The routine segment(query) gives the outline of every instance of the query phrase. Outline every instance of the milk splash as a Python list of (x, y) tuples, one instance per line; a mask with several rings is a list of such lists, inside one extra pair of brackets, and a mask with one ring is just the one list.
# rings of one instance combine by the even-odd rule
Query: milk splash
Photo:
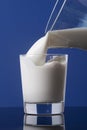
[[(54, 31), (50, 31), (43, 37), (38, 40), (29, 50), (26, 55), (28, 57), (37, 65), (41, 65), (45, 63), (45, 56), (43, 54), (46, 54), (48, 49), (51, 48), (71, 48), (71, 47), (83, 49), (87, 49), (87, 28), (75, 28), (71, 29), (59, 30)], [(34, 59), (33, 55), (38, 55), (36, 54), (40, 54), (42, 55), (36, 56)]]

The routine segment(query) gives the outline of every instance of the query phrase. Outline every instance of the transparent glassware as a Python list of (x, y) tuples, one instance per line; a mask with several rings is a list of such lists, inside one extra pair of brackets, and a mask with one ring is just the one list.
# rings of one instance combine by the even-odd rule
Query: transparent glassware
[(38, 56), (42, 57), (42, 59), (45, 59), (44, 64), (39, 66), (40, 65), (35, 65), (31, 60), (30, 58), (25, 55), (20, 55), (20, 61), (21, 75), (22, 87), (23, 95), (24, 109), (24, 113), (29, 114), (50, 115), (55, 114), (59, 114), (64, 112), (65, 97), (66, 83), (67, 71), (68, 55), (66, 54), (45, 54), (41, 55), (31, 55), (36, 58)]
[(85, 0), (72, 0), (74, 1), (70, 0), (56, 0), (55, 4), (53, 6), (52, 11), (51, 11), (46, 25), (45, 32), (45, 33), (50, 30), (56, 30), (72, 28), (78, 28), (87, 27), (87, 1)]

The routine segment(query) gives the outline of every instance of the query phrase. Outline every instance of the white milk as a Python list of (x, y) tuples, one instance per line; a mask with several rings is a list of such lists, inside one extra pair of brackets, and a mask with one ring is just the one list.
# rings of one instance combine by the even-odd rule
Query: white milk
[[(51, 102), (59, 102), (63, 100), (63, 93), (65, 81), (66, 70), (67, 60), (67, 54), (66, 57), (60, 55), (57, 59), (57, 57), (52, 60), (54, 61), (50, 61), (44, 64), (45, 65), (38, 66), (34, 65), (29, 57), (24, 56), (20, 56), (22, 77), (23, 92), (24, 98), (26, 102), (37, 103), (42, 102), (46, 103)], [(35, 59), (35, 56), (34, 57)]]
[[(22, 81), (23, 93), (24, 101), (34, 103), (45, 102), (59, 102), (64, 100), (64, 96), (65, 90), (64, 90), (66, 79), (67, 58), (68, 57), (61, 56), (59, 60), (57, 57), (47, 63), (45, 63), (46, 55), (47, 49), (55, 47), (55, 48), (62, 47), (75, 47), (85, 49), (87, 49), (87, 29), (85, 28), (79, 28), (81, 29), (76, 28), (74, 29), (69, 29), (53, 31), (47, 33), (46, 36), (43, 37), (36, 42), (29, 50), (26, 55), (21, 55), (20, 57), (21, 71)], [(38, 55), (39, 54), (41, 55)]]
[(50, 48), (69, 48), (73, 47), (75, 48), (86, 49), (87, 51), (87, 28), (75, 28), (73, 29), (68, 29), (62, 30), (50, 31), (43, 37), (36, 42), (29, 50), (26, 55), (27, 56), (36, 64), (39, 65), (44, 64), (45, 60), (45, 57), (41, 55), (34, 58), (34, 56), (30, 56), (30, 54), (35, 54), (33, 55), (37, 54), (35, 55), (40, 54), (46, 54), (47, 50)]

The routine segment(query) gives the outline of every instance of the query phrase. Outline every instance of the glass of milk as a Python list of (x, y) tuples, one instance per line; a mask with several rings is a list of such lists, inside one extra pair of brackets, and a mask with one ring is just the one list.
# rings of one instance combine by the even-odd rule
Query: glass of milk
[[(29, 114), (45, 114), (43, 115), (52, 114), (60, 114), (64, 112), (65, 93), (66, 87), (67, 68), (68, 56), (67, 54), (40, 54), (42, 55), (36, 54), (38, 55), (30, 55), (30, 57), (28, 57), (25, 55), (20, 55), (20, 63), (21, 73), (22, 89), (23, 93), (24, 109), (24, 113)], [(43, 64), (37, 65), (39, 64), (34, 64), (34, 62), (32, 62), (32, 57), (35, 58), (40, 57), (44, 60)]]

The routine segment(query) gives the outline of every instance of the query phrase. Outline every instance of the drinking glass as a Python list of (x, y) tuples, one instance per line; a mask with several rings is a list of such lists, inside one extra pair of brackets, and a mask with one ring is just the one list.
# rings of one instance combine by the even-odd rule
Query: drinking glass
[[(24, 113), (29, 114), (41, 114), (46, 115), (59, 114), (64, 112), (65, 96), (66, 85), (67, 71), (68, 55), (66, 54), (45, 54), (41, 55), (39, 54), (37, 55), (30, 55), (29, 57), (25, 55), (20, 55), (20, 63), (21, 73), (22, 89), (23, 95), (24, 109)], [(45, 62), (41, 65), (37, 65), (33, 63), (30, 57), (32, 56), (34, 58), (40, 57)]]

